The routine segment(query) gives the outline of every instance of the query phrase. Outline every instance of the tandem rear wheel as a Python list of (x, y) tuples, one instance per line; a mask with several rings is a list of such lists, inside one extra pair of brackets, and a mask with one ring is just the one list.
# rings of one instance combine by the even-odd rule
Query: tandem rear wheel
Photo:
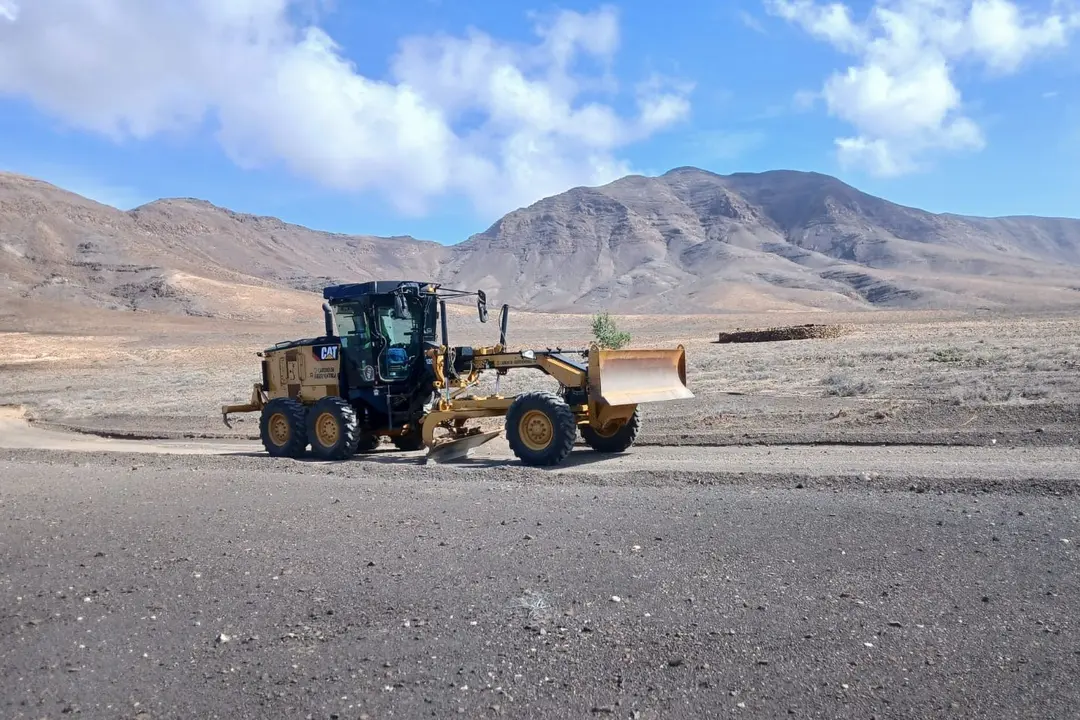
[(269, 401), (262, 410), (260, 421), (260, 434), (262, 443), (268, 454), (274, 457), (298, 458), (304, 456), (308, 443), (308, 430), (306, 420), (307, 411), (303, 404), (291, 398), (276, 398)]
[(343, 398), (331, 396), (322, 398), (309, 407), (292, 398), (276, 398), (269, 401), (263, 409), (260, 421), (260, 433), (262, 444), (270, 456), (297, 459), (304, 457), (310, 443), (312, 457), (322, 460), (343, 460), (351, 458), (359, 451), (370, 451), (359, 429), (359, 421), (355, 409)]
[(571, 452), (577, 436), (577, 427), (575, 417), (569, 405), (560, 396), (547, 392), (532, 392), (518, 396), (511, 405), (506, 414), (505, 431), (511, 449), (523, 464), (533, 466), (550, 466), (560, 464)]
[(345, 460), (356, 454), (360, 440), (359, 422), (355, 409), (341, 397), (329, 396), (316, 401), (307, 414), (307, 427), (312, 453), (317, 458), (323, 460)]

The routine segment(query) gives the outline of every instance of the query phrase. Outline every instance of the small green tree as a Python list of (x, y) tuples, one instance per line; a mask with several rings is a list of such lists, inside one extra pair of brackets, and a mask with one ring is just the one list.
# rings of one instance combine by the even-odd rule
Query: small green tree
[(619, 349), (626, 346), (631, 340), (630, 334), (619, 330), (607, 311), (594, 315), (592, 322), (592, 329), (594, 337), (600, 347), (610, 349)]

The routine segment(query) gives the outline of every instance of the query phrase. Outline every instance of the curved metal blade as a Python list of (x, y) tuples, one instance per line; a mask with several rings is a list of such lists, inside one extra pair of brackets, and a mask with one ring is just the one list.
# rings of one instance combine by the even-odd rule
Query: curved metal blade
[(442, 463), (467, 457), (471, 450), (490, 441), (501, 434), (501, 430), (484, 433), (479, 433), (463, 438), (442, 443), (430, 449), (425, 458), (425, 464)]
[(609, 405), (615, 406), (693, 398), (693, 394), (686, 385), (685, 350), (681, 345), (674, 349), (602, 350), (590, 351), (590, 384), (601, 400)]

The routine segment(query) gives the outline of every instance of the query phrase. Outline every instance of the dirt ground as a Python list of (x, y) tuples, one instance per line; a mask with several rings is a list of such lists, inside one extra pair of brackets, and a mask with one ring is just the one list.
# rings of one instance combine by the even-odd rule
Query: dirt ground
[[(0, 557), (0, 716), (7, 718), (338, 718), (430, 717), (601, 718), (1067, 718), (1080, 702), (1076, 565), (1080, 488), (1080, 320), (1065, 314), (1007, 315), (891, 314), (617, 318), (639, 346), (686, 346), (692, 400), (648, 406), (639, 448), (607, 458), (579, 447), (559, 469), (522, 468), (499, 438), (454, 466), (424, 466), (421, 453), (378, 452), (345, 464), (270, 459), (253, 439), (257, 418), (238, 416), (232, 433), (220, 423), (220, 404), (244, 400), (256, 378), (256, 351), (276, 341), (319, 334), (317, 310), (307, 322), (243, 326), (221, 320), (37, 309), (0, 308)], [(581, 347), (589, 341), (589, 317), (514, 314), (510, 338), (513, 347)], [(712, 343), (721, 331), (809, 322), (843, 323), (847, 332), (834, 339), (734, 345)], [(492, 342), (498, 330), (462, 311), (452, 323), (456, 343)], [(506, 393), (551, 382), (523, 372), (501, 386)]]
[[(1075, 442), (1080, 428), (1080, 319), (1067, 312), (1031, 314), (877, 312), (872, 314), (763, 314), (755, 316), (619, 317), (617, 321), (640, 347), (685, 345), (692, 400), (643, 406), (642, 444), (687, 445), (827, 442), (949, 444), (1054, 444)], [(171, 438), (195, 437), (254, 438), (258, 428), (256, 415), (234, 415), (232, 432), (221, 423), (220, 405), (246, 401), (257, 375), (257, 351), (279, 340), (318, 335), (322, 325), (317, 307), (303, 323), (242, 324), (203, 318), (165, 318), (149, 314), (59, 310), (54, 315), (21, 313), (18, 307), (0, 311), (0, 405), (23, 406), (33, 421), (55, 427), (134, 437)], [(590, 340), (589, 317), (512, 313), (509, 340), (514, 348), (583, 348)], [(807, 322), (844, 324), (846, 332), (839, 338), (744, 344), (715, 344), (718, 332)], [(482, 326), (470, 310), (456, 309), (451, 325), (452, 343), (493, 343), (498, 333), (494, 321)], [(539, 372), (525, 371), (503, 378), (502, 393), (555, 385)], [(490, 379), (476, 391), (489, 392), (494, 388)]]

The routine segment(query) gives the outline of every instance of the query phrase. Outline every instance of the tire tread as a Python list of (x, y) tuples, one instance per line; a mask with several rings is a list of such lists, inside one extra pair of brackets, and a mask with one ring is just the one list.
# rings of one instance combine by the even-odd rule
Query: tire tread
[[(573, 449), (577, 436), (577, 426), (573, 412), (563, 398), (553, 392), (535, 391), (519, 395), (507, 410), (505, 429), (510, 448), (523, 464), (535, 466), (552, 466), (561, 463)], [(529, 449), (524, 443), (518, 433), (520, 418), (527, 410), (542, 410), (551, 417), (553, 423), (554, 439), (549, 447), (538, 453)]]
[[(282, 397), (270, 400), (263, 409), (260, 421), (260, 437), (265, 450), (273, 457), (280, 457), (299, 458), (305, 454), (308, 443), (307, 422), (307, 411), (304, 405), (295, 399)], [(283, 412), (288, 418), (291, 430), (289, 443), (282, 448), (278, 448), (270, 441), (269, 432), (269, 418), (279, 412)]]
[(630, 448), (636, 441), (640, 426), (639, 410), (635, 408), (631, 417), (615, 434), (609, 437), (601, 436), (591, 425), (582, 425), (581, 430), (582, 438), (594, 451), (604, 453), (620, 453)]
[[(308, 437), (310, 441), (313, 455), (324, 460), (344, 460), (353, 456), (357, 451), (357, 447), (360, 435), (359, 430), (359, 423), (355, 409), (343, 398), (336, 396), (328, 396), (317, 401), (308, 414)], [(343, 439), (333, 448), (325, 449), (318, 447), (314, 425), (319, 415), (328, 411), (335, 415), (338, 419), (341, 426), (341, 435)]]

